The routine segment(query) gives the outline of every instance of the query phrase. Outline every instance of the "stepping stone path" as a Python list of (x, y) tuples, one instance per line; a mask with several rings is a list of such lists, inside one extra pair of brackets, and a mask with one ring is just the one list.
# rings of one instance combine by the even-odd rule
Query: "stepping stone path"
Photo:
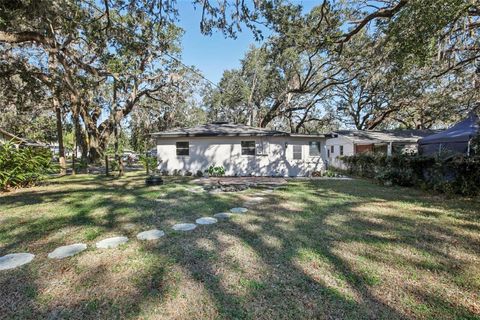
[(48, 258), (53, 259), (61, 259), (75, 255), (87, 249), (87, 245), (82, 243), (79, 243), (75, 244), (59, 247), (55, 249), (55, 250), (48, 254)]
[(15, 253), (13, 254), (8, 254), (4, 256), (0, 257), (0, 270), (7, 270), (19, 267), (20, 266), (24, 265), (32, 261), (35, 256), (33, 254), (27, 253)]
[(128, 238), (123, 236), (118, 236), (120, 237), (114, 237), (105, 239), (100, 241), (96, 243), (96, 247), (100, 249), (106, 249), (115, 248), (122, 244), (126, 243), (128, 240)]
[(196, 225), (192, 223), (181, 223), (179, 224), (175, 224), (172, 228), (173, 230), (178, 231), (190, 231), (195, 229), (196, 227)]
[(137, 234), (137, 239), (142, 240), (156, 240), (164, 236), (166, 234), (162, 231), (157, 229), (154, 229), (142, 232), (141, 232)]
[(194, 193), (200, 193), (206, 191), (201, 187), (190, 187), (192, 188), (188, 188), (187, 191)]
[(215, 218), (220, 219), (227, 219), (231, 217), (232, 215), (232, 213), (228, 212), (220, 212), (222, 213), (218, 213), (214, 215)]
[(214, 224), (218, 222), (218, 220), (212, 217), (201, 217), (203, 218), (198, 218), (196, 221), (197, 224), (203, 225), (207, 225)]
[[(34, 259), (35, 255), (28, 253), (14, 253), (0, 257), (0, 271), (12, 269), (29, 263)], [(58, 247), (53, 251), (48, 254), (48, 258), (53, 259), (61, 259), (73, 256), (87, 249), (87, 245), (82, 243), (78, 243), (70, 245)], [(228, 219), (234, 214), (245, 214), (249, 209), (242, 207), (230, 208), (230, 212), (221, 212), (214, 215), (214, 217), (203, 217), (196, 219), (196, 223), (200, 225), (208, 225), (217, 223), (219, 219)], [(124, 236), (120, 236), (104, 239), (96, 243), (96, 248), (101, 249), (106, 249), (115, 248), (127, 242), (128, 238)], [(166, 235), (162, 230), (153, 229), (138, 233), (136, 237), (140, 240), (156, 240)], [(195, 229), (198, 225), (191, 223), (180, 223), (175, 225), (171, 228), (176, 231), (190, 231)], [(192, 187), (186, 190), (197, 194), (205, 191), (202, 187)], [(248, 202), (254, 204), (262, 201), (265, 199), (257, 196), (249, 199)], [(137, 226), (131, 223), (127, 223), (122, 226), (126, 229), (133, 229)], [(265, 194), (273, 192), (273, 190), (266, 189), (259, 194)], [(165, 199), (155, 199), (155, 201), (161, 201)]]
[(256, 204), (261, 202), (265, 200), (265, 198), (261, 197), (253, 197), (248, 199), (247, 199), (246, 203), (252, 204)]
[(231, 213), (240, 214), (246, 213), (249, 210), (246, 208), (240, 207), (236, 207), (231, 209), (230, 210)]
[(123, 228), (127, 230), (132, 230), (136, 228), (136, 225), (132, 223), (125, 223), (127, 224), (123, 224)]

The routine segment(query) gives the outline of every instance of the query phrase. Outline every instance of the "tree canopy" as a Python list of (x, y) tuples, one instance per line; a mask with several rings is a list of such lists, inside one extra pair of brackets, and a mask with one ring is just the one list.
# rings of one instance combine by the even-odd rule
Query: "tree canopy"
[(194, 124), (211, 119), (226, 120), (264, 127), (273, 127), (294, 132), (325, 131), (340, 127), (363, 129), (396, 128), (428, 128), (452, 122), (467, 111), (478, 109), (480, 89), (480, 3), (476, 0), (364, 0), (342, 1), (324, 0), (310, 10), (288, 0), (267, 0), (250, 2), (208, 1), (192, 0), (201, 13), (199, 28), (207, 37), (218, 29), (227, 37), (236, 37), (239, 32), (252, 32), (259, 41), (246, 52), (239, 68), (225, 71), (218, 87), (205, 84), (199, 70), (181, 64), (181, 40), (183, 32), (178, 23), (179, 16), (175, 0), (130, 0), (11, 0), (0, 2), (0, 102), (4, 111), (0, 116), (0, 125), (27, 137), (62, 143), (62, 133), (73, 134), (75, 145), (81, 149), (84, 161), (98, 161), (123, 129), (127, 132), (135, 149), (146, 149), (149, 132)]

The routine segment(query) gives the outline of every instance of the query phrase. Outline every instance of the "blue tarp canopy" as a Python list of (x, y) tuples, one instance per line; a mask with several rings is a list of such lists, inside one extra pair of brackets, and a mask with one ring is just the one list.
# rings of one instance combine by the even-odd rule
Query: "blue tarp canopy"
[(423, 155), (428, 155), (439, 154), (443, 152), (454, 153), (468, 153), (469, 149), (469, 141), (475, 136), (479, 134), (479, 119), (477, 115), (473, 113), (471, 113), (468, 118), (456, 124), (450, 128), (442, 132), (428, 136), (418, 140), (419, 152)]

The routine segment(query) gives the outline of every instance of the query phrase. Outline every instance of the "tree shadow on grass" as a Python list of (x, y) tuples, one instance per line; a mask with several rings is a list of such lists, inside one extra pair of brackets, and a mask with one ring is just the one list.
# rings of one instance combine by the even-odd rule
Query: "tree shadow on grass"
[[(69, 303), (68, 297), (54, 303), (44, 301), (42, 306), (35, 288), (42, 275), (28, 266), (0, 277), (0, 288), (3, 296), (10, 290), (20, 297), (23, 304), (17, 304), (14, 311), (6, 305), (0, 308), (6, 315), (18, 315), (19, 308), (36, 318), (58, 316), (77, 318), (95, 318), (116, 317), (135, 318), (144, 315), (150, 303), (158, 308), (156, 316), (162, 315), (162, 304), (169, 299), (181, 299), (173, 293), (184, 280), (171, 280), (172, 268), (178, 268), (205, 290), (205, 300), (214, 304), (215, 312), (206, 316), (218, 318), (288, 318), (391, 319), (435, 315), (441, 318), (449, 315), (474, 318), (474, 314), (463, 306), (432, 295), (426, 291), (409, 289), (405, 290), (415, 301), (408, 311), (401, 301), (391, 302), (378, 292), (377, 286), (389, 281), (379, 270), (362, 270), (356, 263), (358, 259), (366, 259), (373, 265), (399, 262), (417, 269), (427, 269), (440, 264), (438, 271), (445, 277), (464, 269), (466, 262), (434, 245), (448, 238), (459, 242), (456, 247), (478, 256), (476, 241), (435, 223), (419, 222), (412, 216), (383, 215), (372, 221), (359, 210), (362, 206), (399, 200), (392, 193), (378, 187), (357, 183), (303, 182), (283, 189), (280, 195), (275, 194), (268, 196), (267, 204), (255, 206), (252, 213), (212, 226), (200, 226), (191, 233), (180, 234), (167, 231), (167, 236), (159, 245), (141, 244), (140, 251), (155, 258), (135, 275), (134, 289), (114, 297), (93, 295), (89, 298)], [(59, 217), (25, 225), (21, 232), (15, 234), (7, 248), (14, 249), (23, 244), (38, 240), (63, 227), (92, 225), (114, 231), (120, 227), (125, 210), (147, 209), (139, 215), (128, 216), (128, 221), (141, 225), (154, 225), (161, 226), (161, 222), (193, 222), (195, 218), (223, 211), (239, 204), (236, 195), (215, 197), (206, 193), (196, 194), (181, 193), (176, 187), (160, 189), (124, 189), (133, 184), (126, 184), (114, 192), (116, 201), (100, 200), (95, 207), (83, 207), (81, 190), (70, 203), (77, 214), (63, 219)], [(110, 278), (110, 271), (100, 265), (81, 272), (81, 282), (90, 283), (92, 288)], [(411, 260), (387, 250), (398, 245), (431, 255), (435, 261), (429, 265), (422, 265), (423, 261)], [(153, 193), (165, 193), (164, 199), (173, 201), (156, 203), (152, 209)], [(289, 210), (280, 205), (288, 200), (300, 204), (301, 210)], [(401, 196), (403, 202), (418, 204), (414, 193)], [(103, 208), (108, 213), (102, 217), (90, 216), (91, 210)], [(201, 305), (195, 310), (187, 310), (192, 319), (202, 314)], [(436, 205), (424, 199), (420, 206), (444, 207), (442, 203)], [(61, 262), (66, 268), (74, 268), (74, 259)], [(96, 191), (111, 192), (111, 187), (100, 186)], [(25, 287), (14, 285), (23, 282), (30, 284)], [(126, 200), (121, 197), (134, 195), (134, 199)], [(456, 205), (449, 202), (446, 206), (453, 209)], [(350, 244), (360, 244), (356, 251)], [(296, 187), (301, 189), (291, 196)], [(367, 194), (360, 191), (365, 186)], [(422, 310), (422, 303), (429, 307)]]

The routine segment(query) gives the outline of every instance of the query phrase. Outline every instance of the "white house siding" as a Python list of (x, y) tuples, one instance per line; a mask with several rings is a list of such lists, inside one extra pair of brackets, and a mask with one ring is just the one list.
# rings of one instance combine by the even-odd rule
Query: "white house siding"
[(344, 164), (340, 159), (341, 155), (340, 154), (340, 146), (343, 146), (343, 156), (349, 156), (354, 154), (354, 143), (350, 140), (339, 136), (339, 137), (327, 139), (325, 151), (331, 149), (331, 146), (334, 146), (334, 152), (329, 152), (328, 161), (328, 165), (334, 167), (342, 169), (346, 168)]
[[(175, 170), (189, 171), (195, 174), (198, 170), (203, 171), (211, 165), (222, 166), (226, 169), (226, 175), (233, 176), (237, 175), (242, 176), (250, 175), (259, 176), (308, 176), (314, 171), (321, 171), (325, 169), (325, 152), (319, 157), (309, 157), (309, 141), (319, 141), (324, 152), (325, 139), (314, 137), (310, 138), (282, 137), (203, 137), (165, 138), (157, 138), (157, 154), (159, 162), (159, 170), (167, 170), (170, 174)], [(241, 141), (252, 141), (256, 141), (257, 151), (255, 156), (241, 155)], [(189, 156), (176, 156), (176, 142), (189, 141)], [(293, 160), (293, 144), (302, 145), (302, 160)]]

